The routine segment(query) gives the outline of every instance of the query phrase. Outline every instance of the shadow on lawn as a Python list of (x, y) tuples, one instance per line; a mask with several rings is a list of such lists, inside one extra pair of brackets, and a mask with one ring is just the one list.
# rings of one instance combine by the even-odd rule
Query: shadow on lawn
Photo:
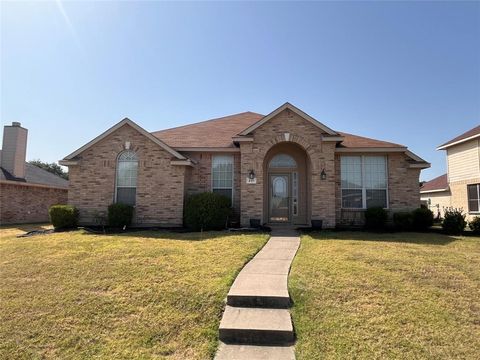
[[(104, 234), (100, 232), (96, 233), (85, 231), (85, 235), (97, 235), (113, 237), (131, 237), (152, 239), (165, 240), (194, 241), (210, 240), (230, 236), (242, 235), (246, 233), (223, 231), (190, 232), (185, 232), (161, 230), (130, 230), (125, 232), (113, 233), (108, 233)], [(253, 234), (253, 232), (249, 232), (245, 234)]]
[(321, 232), (315, 232), (308, 234), (315, 240), (342, 240), (347, 241), (352, 240), (381, 242), (400, 243), (419, 244), (442, 245), (447, 245), (457, 240), (455, 237), (442, 234), (426, 232), (425, 233), (411, 232), (387, 233), (379, 233), (360, 231), (323, 231)]

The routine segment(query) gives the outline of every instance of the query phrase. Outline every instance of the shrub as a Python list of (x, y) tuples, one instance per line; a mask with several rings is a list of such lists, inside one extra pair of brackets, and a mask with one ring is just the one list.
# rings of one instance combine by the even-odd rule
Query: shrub
[(188, 198), (185, 207), (185, 225), (189, 228), (196, 231), (225, 229), (226, 225), (231, 212), (231, 203), (229, 198), (212, 192), (206, 192), (193, 195)]
[(112, 227), (122, 228), (130, 226), (132, 221), (134, 208), (130, 205), (119, 203), (111, 204), (108, 208), (108, 225)]
[(365, 228), (369, 230), (383, 230), (387, 221), (388, 217), (386, 210), (381, 207), (373, 207), (367, 209), (365, 213)]
[(448, 234), (457, 235), (462, 233), (466, 226), (465, 214), (463, 214), (463, 210), (459, 209), (451, 208), (445, 209), (444, 218), (442, 223), (442, 227), (444, 231)]
[(396, 230), (401, 231), (411, 231), (413, 228), (413, 216), (412, 212), (398, 212), (393, 214), (393, 219), (394, 225)]
[(49, 214), (50, 220), (52, 224), (56, 230), (60, 229), (64, 229), (73, 228), (77, 227), (78, 221), (78, 210), (74, 206), (68, 205), (54, 205), (49, 208)]
[(480, 216), (476, 216), (469, 222), (469, 226), (471, 230), (472, 230), (474, 234), (480, 234)]
[(412, 212), (413, 222), (413, 229), (417, 230), (418, 231), (422, 231), (426, 230), (433, 225), (433, 212), (425, 207), (421, 207), (416, 209)]

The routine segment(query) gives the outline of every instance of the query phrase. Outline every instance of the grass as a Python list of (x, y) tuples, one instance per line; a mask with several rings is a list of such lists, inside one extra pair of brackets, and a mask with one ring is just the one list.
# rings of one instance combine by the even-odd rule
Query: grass
[(36, 359), (45, 358), (68, 359), (110, 358), (121, 359), (206, 359), (212, 357), (217, 345), (218, 327), (224, 305), (223, 301), (234, 278), (245, 262), (252, 257), (267, 240), (267, 235), (253, 234), (246, 235), (225, 233), (175, 234), (152, 232), (141, 232), (122, 235), (91, 235), (81, 231), (43, 235), (26, 238), (15, 238), (19, 230), (2, 227), (0, 231), (0, 359)]
[(449, 237), (438, 234), (403, 233), (391, 234), (373, 234), (358, 232), (315, 233), (302, 238), (301, 247), (294, 261), (289, 281), (289, 287), (294, 303), (292, 314), (298, 338), (296, 348), (297, 359), (472, 359), (478, 359), (480, 354), (480, 237)]

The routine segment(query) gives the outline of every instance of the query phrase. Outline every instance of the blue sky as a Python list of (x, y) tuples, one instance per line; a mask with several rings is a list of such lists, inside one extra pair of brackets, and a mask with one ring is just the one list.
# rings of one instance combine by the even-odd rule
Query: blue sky
[(445, 153), (435, 150), (436, 146), (480, 123), (480, 2), (423, 2), (217, 3), (107, 2), (1, 2), (1, 78), (0, 113), (2, 124), (19, 121), (29, 129), (28, 159), (40, 158), (45, 161), (56, 161), (78, 148), (126, 116), (152, 131), (249, 110), (267, 114), (287, 100), (334, 129), (408, 145), (410, 149), (432, 163), (432, 168), (423, 172), (422, 179), (429, 179), (445, 171)]

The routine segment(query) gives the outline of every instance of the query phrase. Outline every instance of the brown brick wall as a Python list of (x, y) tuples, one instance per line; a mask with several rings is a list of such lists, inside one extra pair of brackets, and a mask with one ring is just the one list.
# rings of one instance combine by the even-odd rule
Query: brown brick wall
[(128, 125), (124, 125), (116, 131), (108, 136), (79, 155), (80, 160), (79, 165), (69, 167), (70, 184), (69, 193), (69, 203), (79, 208), (80, 212), (80, 222), (86, 224), (94, 224), (97, 218), (106, 216), (107, 206), (114, 202), (115, 186), (116, 160), (119, 153), (124, 150), (124, 145), (127, 140), (131, 143), (131, 149), (137, 153), (139, 161), (136, 205), (134, 223), (145, 225), (170, 226), (181, 226), (183, 222), (183, 202), (185, 171), (185, 166), (171, 166), (172, 155)]
[(0, 183), (0, 224), (30, 223), (49, 222), (48, 210), (50, 206), (57, 204), (67, 204), (67, 190), (54, 188), (31, 186)]
[[(335, 184), (334, 161), (334, 143), (326, 143), (321, 140), (322, 133), (320, 129), (291, 111), (287, 109), (276, 116), (266, 123), (255, 130), (253, 134), (254, 139), (253, 143), (241, 143), (241, 200), (242, 205), (241, 224), (247, 226), (250, 218), (259, 218), (266, 223), (268, 215), (264, 213), (264, 165), (263, 161), (269, 149), (279, 143), (286, 141), (284, 136), (285, 132), (290, 134), (289, 141), (296, 143), (306, 151), (309, 160), (310, 178), (310, 196), (311, 202), (309, 219), (323, 219), (325, 227), (335, 227)], [(246, 184), (245, 180), (250, 169), (254, 169), (257, 176), (257, 184)], [(320, 172), (325, 167), (327, 180), (320, 180)]]
[(240, 180), (241, 158), (239, 152), (229, 153), (209, 152), (185, 152), (182, 154), (196, 162), (194, 167), (187, 170), (185, 183), (185, 187), (187, 196), (193, 194), (212, 191), (212, 179), (211, 174), (212, 156), (219, 155), (230, 155), (234, 156), (234, 182), (233, 203), (234, 215), (233, 220), (238, 221), (240, 214)]
[[(419, 179), (420, 169), (409, 168), (410, 164), (406, 155), (402, 153), (392, 153), (388, 154), (374, 154), (377, 155), (387, 155), (388, 185), (388, 204), (390, 213), (401, 211), (405, 211), (412, 210), (420, 206)], [(364, 224), (364, 210), (341, 209), (341, 189), (340, 166), (340, 156), (349, 154), (343, 153), (336, 155), (336, 204), (337, 224), (347, 226), (356, 226)], [(369, 155), (367, 154), (355, 153), (349, 155)]]

